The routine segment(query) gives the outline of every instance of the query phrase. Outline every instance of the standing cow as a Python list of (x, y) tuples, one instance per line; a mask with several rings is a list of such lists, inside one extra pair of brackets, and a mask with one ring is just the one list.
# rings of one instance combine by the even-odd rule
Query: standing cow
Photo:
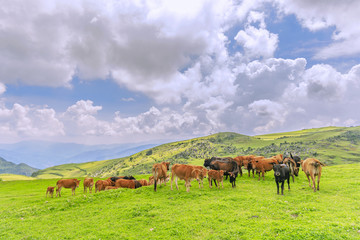
[(289, 181), (290, 177), (290, 171), (288, 166), (284, 164), (274, 164), (273, 167), (275, 179), (277, 187), (277, 194), (279, 194), (279, 183), (281, 183), (281, 195), (283, 195), (284, 185), (285, 180), (287, 180), (288, 186), (289, 191), (290, 189), (290, 185)]
[(164, 180), (164, 184), (166, 187), (167, 172), (169, 169), (170, 162), (162, 162), (162, 163), (158, 163), (153, 165), (152, 172), (154, 179), (154, 191), (157, 191), (157, 184), (158, 180)]
[(72, 195), (75, 195), (75, 189), (79, 187), (80, 180), (74, 179), (60, 179), (62, 180), (58, 180), (56, 184), (57, 187), (56, 192), (56, 198), (57, 196), (61, 197), (61, 190), (63, 187), (66, 188), (71, 188), (72, 190)]
[(84, 189), (84, 193), (88, 192), (87, 191), (88, 188), (89, 190), (89, 192), (92, 193), (92, 189), (94, 184), (94, 180), (91, 178), (85, 178), (83, 183)]
[[(308, 179), (309, 185), (312, 189), (313, 187), (314, 192), (316, 192), (316, 189), (319, 190), (319, 184), (321, 176), (322, 166), (326, 166), (318, 160), (314, 158), (308, 158), (305, 160), (301, 160), (301, 165), (302, 169), (305, 173)], [(315, 181), (317, 175), (318, 176), (317, 183), (317, 189)], [(313, 184), (313, 186), (311, 186), (310, 179), (309, 177), (311, 177)]]

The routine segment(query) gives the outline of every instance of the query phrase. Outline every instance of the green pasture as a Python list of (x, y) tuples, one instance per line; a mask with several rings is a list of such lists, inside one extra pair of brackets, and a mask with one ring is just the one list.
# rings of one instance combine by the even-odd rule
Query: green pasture
[[(153, 191), (153, 186), (144, 187), (137, 189), (120, 189), (95, 193), (83, 193), (82, 182), (75, 196), (71, 196), (71, 189), (62, 189), (62, 198), (45, 198), (46, 186), (54, 186), (57, 179), (46, 179), (0, 182), (0, 239), (302, 239), (360, 239), (360, 164), (349, 164), (324, 167), (319, 192), (314, 192), (309, 187), (303, 171), (291, 184), (291, 191), (285, 189), (284, 196), (276, 194), (276, 187), (272, 171), (265, 175), (265, 181), (259, 181), (246, 175), (238, 178), (236, 190), (231, 188), (229, 181), (225, 182), (224, 189), (209, 188), (206, 178), (203, 189), (199, 189), (197, 182), (193, 180), (190, 192), (186, 192), (183, 181), (180, 181), (180, 190), (170, 191), (170, 184), (160, 186), (157, 193)], [(150, 175), (138, 175), (137, 178), (146, 178)]]

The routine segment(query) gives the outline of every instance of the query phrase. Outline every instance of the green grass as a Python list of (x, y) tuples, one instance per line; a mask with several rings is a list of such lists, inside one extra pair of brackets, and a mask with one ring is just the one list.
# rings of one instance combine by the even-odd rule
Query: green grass
[(12, 174), (0, 174), (0, 178), (2, 181), (6, 181), (23, 180), (35, 180), (36, 178), (26, 176), (22, 175)]
[[(46, 187), (55, 185), (56, 179), (44, 179), (28, 181), (0, 181), (0, 239), (195, 239), (337, 239), (359, 239), (360, 221), (360, 175), (355, 173), (360, 172), (360, 164), (348, 164), (323, 168), (323, 176), (320, 183), (320, 191), (315, 193), (309, 187), (303, 171), (292, 184), (290, 192), (286, 189), (283, 196), (276, 194), (276, 187), (272, 172), (267, 172), (264, 182), (245, 176), (237, 178), (237, 188), (233, 190), (227, 180), (224, 189), (209, 188), (206, 180), (203, 189), (199, 189), (197, 182), (193, 182), (189, 193), (185, 192), (184, 182), (180, 180), (180, 190), (171, 191), (169, 184), (159, 187), (158, 192), (153, 192), (153, 186), (144, 187), (137, 189), (120, 189), (90, 194), (82, 194), (82, 184), (72, 197), (70, 189), (62, 189), (62, 198), (45, 198)], [(143, 175), (136, 178), (147, 178), (149, 175)]]

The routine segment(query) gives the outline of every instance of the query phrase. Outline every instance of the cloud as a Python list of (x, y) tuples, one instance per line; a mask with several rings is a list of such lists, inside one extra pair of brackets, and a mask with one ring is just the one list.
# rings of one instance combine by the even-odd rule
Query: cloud
[(351, 57), (356, 56), (360, 53), (360, 45), (358, 43), (360, 39), (360, 30), (357, 24), (359, 20), (359, 16), (360, 2), (355, 0), (337, 1), (331, 1), (323, 0), (319, 1), (303, 0), (288, 1), (280, 0), (276, 0), (280, 11), (286, 14), (295, 14), (302, 26), (311, 30), (312, 31), (316, 31), (327, 28), (332, 27), (334, 28), (332, 38), (334, 41), (329, 45), (318, 50), (314, 57), (317, 59), (326, 59), (347, 56)]
[(33, 138), (49, 137), (54, 136), (63, 136), (65, 133), (63, 124), (56, 115), (55, 110), (50, 108), (32, 107), (15, 103), (12, 108), (8, 108), (3, 104), (0, 105), (0, 115), (1, 135), (0, 139), (3, 140), (7, 138), (10, 139)]
[[(266, 28), (266, 25), (264, 19), (264, 13), (257, 12), (251, 11), (248, 18), (247, 24), (244, 30), (240, 30), (237, 34), (234, 39), (244, 48), (245, 55), (251, 58), (269, 58), (273, 56), (278, 44), (278, 38), (277, 34), (270, 33)], [(250, 24), (259, 22), (259, 29), (251, 25)]]
[(2, 95), (5, 91), (6, 93), (6, 86), (0, 82), (0, 95)]

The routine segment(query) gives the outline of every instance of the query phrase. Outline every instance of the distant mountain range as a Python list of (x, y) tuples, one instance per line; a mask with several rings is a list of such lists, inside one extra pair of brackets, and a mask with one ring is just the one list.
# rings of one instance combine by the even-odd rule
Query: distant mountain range
[(7, 161), (4, 159), (0, 157), (0, 174), (5, 173), (16, 174), (20, 175), (31, 176), (32, 174), (33, 173), (40, 170), (29, 166), (28, 165), (23, 163), (17, 164)]
[(118, 158), (128, 156), (143, 150), (157, 146), (158, 144), (123, 144), (101, 145), (87, 145), (71, 143), (62, 143), (39, 141), (25, 141), (13, 144), (0, 144), (0, 157), (16, 164), (24, 163), (34, 167), (42, 169), (62, 164), (73, 163), (80, 163), (104, 160)]

